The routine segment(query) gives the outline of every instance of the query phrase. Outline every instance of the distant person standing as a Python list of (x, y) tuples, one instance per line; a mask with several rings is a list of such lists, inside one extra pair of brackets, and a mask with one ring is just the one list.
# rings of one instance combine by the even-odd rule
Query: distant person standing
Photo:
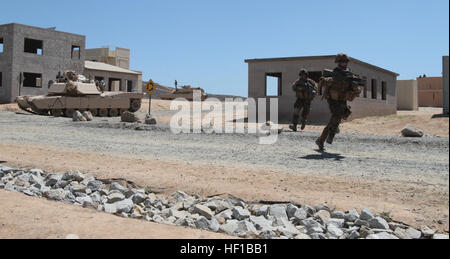
[(301, 69), (299, 73), (299, 79), (292, 85), (292, 89), (296, 94), (297, 99), (294, 105), (294, 112), (293, 116), (292, 125), (288, 126), (294, 131), (297, 131), (297, 126), (300, 115), (301, 110), (302, 110), (301, 130), (304, 130), (306, 126), (308, 116), (310, 112), (311, 103), (317, 93), (317, 88), (316, 84), (313, 80), (308, 77), (309, 75), (307, 69)]
[(174, 85), (175, 83), (175, 89), (177, 90), (178, 83), (176, 79)]

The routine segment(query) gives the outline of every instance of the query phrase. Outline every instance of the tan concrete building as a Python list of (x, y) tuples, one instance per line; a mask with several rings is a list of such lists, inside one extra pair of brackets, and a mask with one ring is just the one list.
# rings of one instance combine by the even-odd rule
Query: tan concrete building
[[(287, 123), (292, 121), (293, 108), (296, 98), (295, 94), (291, 88), (292, 83), (298, 78), (298, 73), (301, 68), (305, 68), (310, 72), (310, 76), (313, 80), (318, 81), (322, 74), (323, 69), (332, 69), (337, 65), (334, 63), (335, 55), (328, 56), (295, 57), (281, 58), (255, 59), (244, 60), (249, 66), (248, 75), (248, 94), (249, 98), (265, 98), (267, 101), (267, 119), (269, 119), (270, 98), (278, 98), (278, 110), (279, 122)], [(360, 97), (349, 103), (352, 107), (353, 114), (350, 119), (372, 116), (395, 114), (397, 110), (397, 95), (396, 87), (398, 74), (350, 57), (349, 69), (356, 74), (367, 79), (367, 84), (364, 88)], [(311, 107), (310, 122), (315, 123), (324, 123), (328, 121), (330, 117), (330, 113), (327, 101), (322, 99), (321, 96), (317, 96), (313, 102)]]
[(444, 56), (443, 59), (443, 73), (442, 71), (443, 77), (443, 110), (444, 114), (449, 114), (449, 56)]
[(419, 107), (443, 107), (443, 82), (442, 77), (424, 77), (422, 78), (417, 78), (418, 84), (418, 89)]
[(130, 69), (130, 49), (116, 47), (115, 50), (110, 50), (108, 46), (104, 48), (100, 48), (86, 49), (85, 52), (85, 60), (104, 63), (118, 67), (126, 69)]
[(419, 105), (418, 104), (418, 87), (417, 80), (397, 80), (397, 109), (400, 110), (418, 110)]
[(89, 78), (90, 77), (98, 81), (104, 81), (106, 85), (106, 90), (109, 91), (137, 92), (142, 92), (142, 72), (130, 70), (115, 66), (100, 62), (85, 61), (84, 75)]

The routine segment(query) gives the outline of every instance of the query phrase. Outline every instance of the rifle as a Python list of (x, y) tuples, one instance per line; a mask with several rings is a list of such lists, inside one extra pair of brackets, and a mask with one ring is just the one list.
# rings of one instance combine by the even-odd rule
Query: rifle
[(333, 70), (328, 69), (324, 69), (322, 74), (324, 78), (325, 77), (340, 78), (342, 79), (340, 80), (349, 80), (353, 85), (364, 86), (366, 85), (367, 81), (366, 79), (363, 79), (358, 76), (354, 75), (351, 72), (347, 73), (345, 79), (344, 77), (343, 79), (341, 75), (337, 75)]

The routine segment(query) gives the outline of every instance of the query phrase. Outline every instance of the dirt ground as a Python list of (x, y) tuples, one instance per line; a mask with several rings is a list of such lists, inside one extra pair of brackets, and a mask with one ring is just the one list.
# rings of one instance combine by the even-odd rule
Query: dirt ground
[[(119, 154), (81, 151), (76, 149), (53, 146), (4, 142), (0, 141), (0, 160), (4, 160), (6, 165), (30, 168), (38, 168), (52, 172), (64, 172), (70, 170), (78, 170), (89, 173), (101, 178), (126, 178), (143, 187), (149, 186), (162, 195), (168, 195), (177, 190), (208, 196), (229, 193), (248, 201), (272, 200), (314, 205), (324, 203), (339, 210), (370, 208), (377, 212), (388, 212), (395, 220), (402, 221), (416, 228), (426, 225), (444, 232), (449, 232), (449, 210), (448, 183), (443, 183), (444, 188), (389, 180), (352, 177), (341, 173), (334, 176), (305, 172), (301, 174), (292, 174), (285, 170), (278, 170), (196, 163), (196, 161), (173, 161), (151, 158), (136, 158)], [(2, 191), (0, 195), (0, 202), (4, 207), (0, 212), (0, 237), (25, 238), (63, 238), (69, 234), (76, 234), (83, 238), (222, 238), (223, 236), (212, 233), (149, 223), (115, 217), (63, 204), (58, 204), (40, 199), (33, 199), (20, 194), (9, 193)], [(432, 119), (432, 115), (440, 113), (441, 109), (425, 108), (415, 112), (400, 112), (392, 116), (359, 119), (343, 124), (340, 132), (396, 136), (404, 125), (409, 124), (423, 129), (426, 134), (444, 137), (449, 137), (448, 117)], [(155, 111), (167, 111), (170, 101), (153, 100), (152, 107)], [(0, 105), (0, 110), (18, 111), (15, 104)], [(321, 131), (324, 127), (316, 126), (307, 126), (307, 131)], [(141, 110), (147, 111), (148, 107), (145, 102)], [(114, 225), (114, 229), (107, 228)]]
[(20, 193), (16, 193), (0, 190), (0, 203), (2, 207), (0, 215), (0, 239), (17, 239), (29, 238), (38, 239), (59, 239), (70, 238), (93, 239), (197, 239), (226, 239), (230, 238), (229, 236), (190, 228), (164, 225), (132, 219), (121, 218), (113, 215), (86, 209), (72, 205), (59, 202), (50, 201), (45, 199), (30, 197)]

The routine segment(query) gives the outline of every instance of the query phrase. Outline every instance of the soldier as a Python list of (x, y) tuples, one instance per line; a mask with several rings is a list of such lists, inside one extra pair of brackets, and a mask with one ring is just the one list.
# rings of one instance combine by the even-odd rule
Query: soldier
[(347, 105), (347, 101), (353, 101), (361, 92), (358, 86), (354, 82), (354, 75), (349, 71), (347, 67), (349, 60), (348, 55), (341, 53), (336, 56), (335, 63), (337, 63), (337, 67), (333, 71), (333, 77), (322, 78), (319, 84), (319, 88), (325, 87), (323, 98), (326, 98), (329, 105), (329, 108), (332, 114), (330, 121), (323, 131), (320, 137), (316, 141), (320, 151), (324, 151), (324, 145), (325, 139), (327, 143), (332, 144), (335, 136), (339, 131), (339, 125), (342, 121), (347, 119), (351, 114), (350, 106)]
[(294, 111), (292, 125), (288, 126), (294, 131), (297, 131), (297, 126), (301, 109), (302, 111), (301, 131), (305, 129), (307, 120), (310, 110), (311, 102), (314, 98), (317, 93), (317, 87), (316, 83), (312, 79), (308, 78), (308, 71), (305, 69), (301, 69), (299, 73), (300, 78), (292, 85), (292, 89), (296, 92), (297, 99), (294, 105)]

